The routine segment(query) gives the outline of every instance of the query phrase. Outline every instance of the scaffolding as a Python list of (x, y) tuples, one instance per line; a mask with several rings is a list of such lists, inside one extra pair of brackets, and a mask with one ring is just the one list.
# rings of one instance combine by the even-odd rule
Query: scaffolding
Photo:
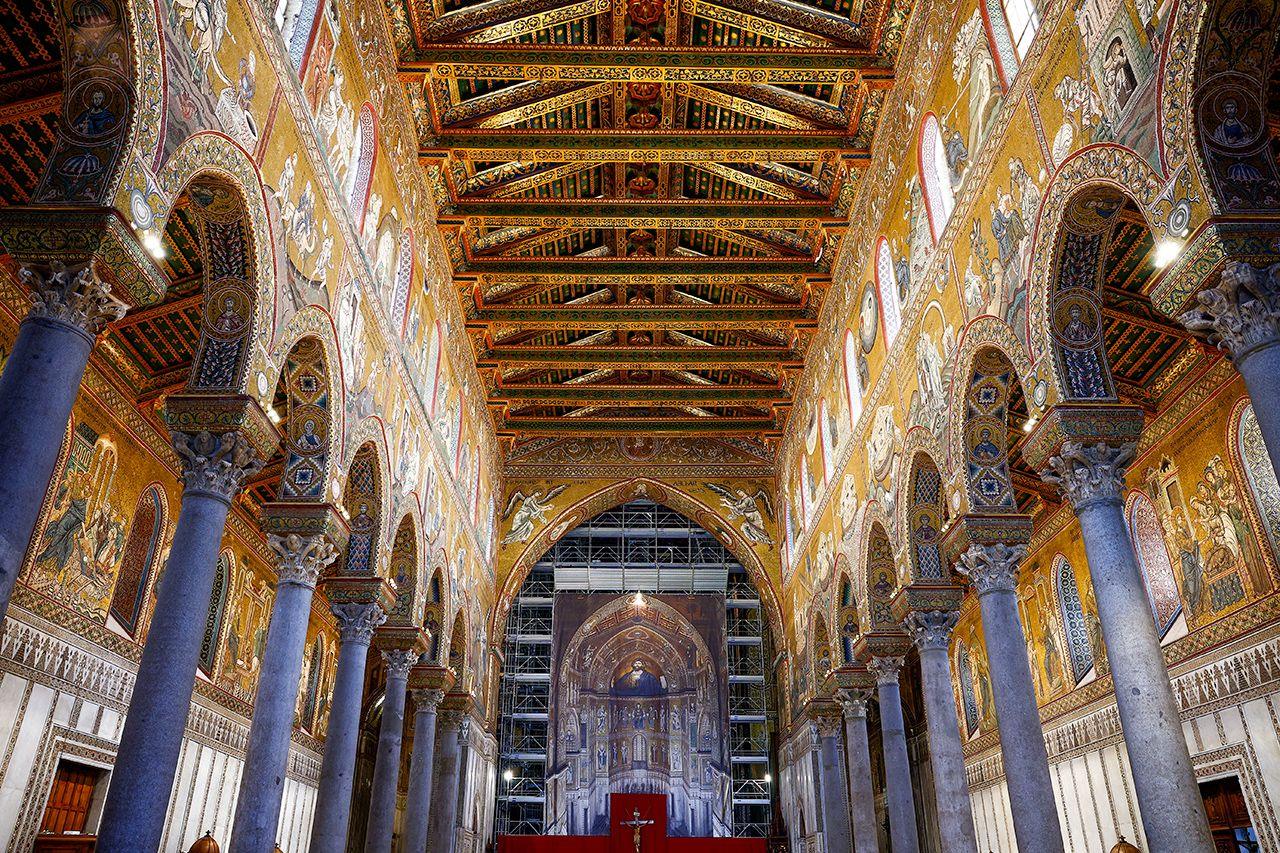
[(533, 568), (517, 593), (507, 620), (500, 698), (499, 742), (501, 774), (498, 785), (497, 832), (501, 834), (542, 834), (546, 829), (545, 814), (554, 600), (556, 591), (723, 593), (725, 597), (732, 833), (741, 837), (767, 837), (772, 811), (772, 778), (769, 761), (769, 721), (772, 714), (765, 677), (768, 642), (759, 596), (745, 570), (711, 534), (681, 514), (649, 501), (634, 501), (602, 513), (564, 536)]

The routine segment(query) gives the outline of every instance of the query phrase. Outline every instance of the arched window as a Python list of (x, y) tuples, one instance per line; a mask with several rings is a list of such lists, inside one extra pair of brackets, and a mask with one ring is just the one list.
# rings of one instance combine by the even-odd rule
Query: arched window
[(442, 328), (440, 322), (436, 321), (430, 329), (427, 345), (428, 358), (425, 378), (430, 384), (431, 390), (430, 414), (434, 419), (439, 404), (438, 395), (440, 384), (439, 379), (441, 360), (441, 351), (444, 345)]
[(1263, 441), (1255, 413), (1251, 403), (1240, 407), (1237, 415), (1236, 448), (1241, 466), (1245, 473), (1252, 501), (1261, 525), (1264, 530), (1273, 555), (1280, 555), (1280, 486)]
[(125, 540), (119, 571), (110, 605), (109, 612), (131, 636), (135, 635), (152, 572), (157, 559), (164, 528), (164, 498), (158, 486), (152, 485), (147, 488), (140, 497), (134, 511), (132, 525)]
[(829, 483), (834, 472), (837, 450), (835, 438), (828, 429), (828, 416), (826, 399), (822, 398), (819, 402), (817, 413), (817, 422), (823, 469), (823, 479), (824, 485)]
[(1174, 572), (1164, 539), (1162, 528), (1151, 500), (1143, 492), (1135, 491), (1128, 500), (1128, 521), (1131, 535), (1140, 568), (1143, 574), (1154, 618), (1161, 637), (1167, 633), (1181, 611), (1182, 607)]
[(954, 193), (951, 184), (943, 139), (940, 125), (935, 115), (929, 113), (924, 117), (919, 146), (919, 168), (932, 239), (936, 243), (942, 235), (955, 204)]
[(1003, 85), (1006, 89), (1017, 73), (1039, 27), (1040, 17), (1035, 0), (985, 0), (983, 11), (984, 23)]
[(363, 232), (377, 150), (377, 123), (371, 106), (365, 103), (360, 110), (357, 137), (355, 167), (351, 171), (351, 182), (349, 196), (349, 207), (353, 214), (357, 231)]
[(979, 720), (972, 669), (966, 644), (962, 641), (957, 644), (956, 653), (956, 669), (959, 675), (961, 699), (967, 737), (971, 737), (977, 732)]
[(199, 667), (208, 675), (212, 676), (217, 661), (223, 617), (227, 598), (231, 583), (231, 575), (233, 556), (231, 551), (225, 550), (219, 557), (215, 572), (214, 585), (200, 650)]
[(1075, 682), (1079, 683), (1094, 665), (1092, 646), (1074, 571), (1064, 555), (1057, 555), (1054, 565), (1054, 582), (1066, 637), (1072, 672)]
[(857, 617), (851, 582), (847, 575), (843, 575), (840, 584), (840, 619), (839, 632), (841, 648), (841, 659), (843, 664), (851, 666), (854, 662), (854, 643), (858, 633)]
[(791, 504), (787, 501), (784, 505), (784, 522), (786, 537), (787, 561), (789, 564), (790, 556), (794, 550), (794, 525)]
[(414, 262), (413, 255), (414, 244), (411, 229), (405, 228), (401, 233), (398, 251), (393, 290), (390, 302), (390, 314), (393, 327), (398, 333), (403, 334), (406, 320), (408, 299), (410, 291)]
[(892, 346), (901, 325), (901, 310), (892, 255), (885, 237), (880, 237), (877, 244), (875, 274), (877, 293), (879, 297), (881, 315), (886, 337), (885, 343), (886, 349)]
[(852, 330), (847, 328), (844, 342), (843, 357), (843, 364), (850, 428), (856, 425), (861, 414), (862, 406), (862, 391), (857, 365), (858, 349), (859, 345)]

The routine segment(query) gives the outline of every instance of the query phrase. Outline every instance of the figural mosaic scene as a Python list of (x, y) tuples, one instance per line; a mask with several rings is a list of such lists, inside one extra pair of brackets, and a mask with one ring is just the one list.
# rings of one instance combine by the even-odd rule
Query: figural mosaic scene
[(0, 0), (0, 853), (1280, 853), (1280, 0)]

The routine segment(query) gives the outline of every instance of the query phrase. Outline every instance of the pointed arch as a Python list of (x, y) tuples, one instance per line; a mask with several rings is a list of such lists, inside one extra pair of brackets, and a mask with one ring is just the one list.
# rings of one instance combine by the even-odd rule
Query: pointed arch
[(1162, 527), (1150, 498), (1139, 489), (1129, 495), (1126, 512), (1130, 534), (1145, 583), (1149, 602), (1159, 634), (1163, 638), (1175, 622), (1182, 609), (1177, 580), (1164, 538)]
[(892, 613), (891, 603), (898, 586), (892, 546), (888, 536), (880, 522), (872, 522), (867, 542), (867, 588), (869, 605), (868, 630), (892, 630), (897, 628), (898, 624)]
[(899, 297), (899, 290), (892, 255), (886, 238), (882, 236), (877, 240), (874, 272), (877, 294), (879, 301), (881, 321), (884, 330), (886, 351), (891, 348), (901, 326), (901, 307)]
[(150, 484), (142, 493), (135, 507), (129, 532), (125, 540), (109, 611), (130, 636), (136, 637), (144, 600), (151, 585), (150, 580), (159, 559), (167, 518), (167, 500), (159, 484)]
[(378, 121), (372, 106), (366, 102), (362, 106), (359, 114), (355, 165), (351, 172), (351, 184), (348, 196), (348, 203), (358, 232), (363, 232), (376, 162), (378, 142)]
[(966, 384), (964, 421), (961, 430), (964, 443), (964, 461), (970, 507), (1009, 511), (1017, 508), (1009, 467), (1009, 452), (1008, 411), (1012, 394), (1018, 379), (1015, 369), (1007, 356), (998, 348), (989, 345), (976, 352), (971, 363)]
[(460, 608), (454, 617), (447, 654), (447, 665), (455, 677), (455, 684), (461, 686), (464, 682), (464, 677), (468, 672), (468, 663), (466, 655), (467, 647), (467, 633), (465, 613), (465, 608)]
[(815, 685), (820, 685), (831, 672), (835, 664), (826, 619), (816, 609), (812, 614), (812, 637), (811, 642), (813, 674)]
[(1054, 587), (1067, 642), (1067, 647), (1074, 683), (1079, 684), (1094, 666), (1094, 660), (1088, 625), (1083, 609), (1083, 604), (1074, 570), (1065, 555), (1059, 554), (1054, 557), (1052, 572)]
[(854, 664), (854, 643), (859, 633), (858, 616), (853, 584), (846, 570), (841, 570), (838, 588), (838, 628), (840, 647), (840, 663), (847, 666)]
[(213, 590), (211, 597), (200, 650), (199, 661), (200, 669), (207, 675), (211, 677), (215, 670), (220, 646), (227, 600), (230, 591), (232, 568), (234, 564), (234, 555), (230, 549), (225, 549), (220, 554), (216, 565)]
[(955, 198), (950, 179), (944, 142), (939, 121), (935, 114), (931, 112), (925, 114), (922, 124), (918, 144), (918, 164), (924, 198), (932, 239), (935, 244), (940, 240), (955, 206)]
[(445, 609), (444, 586), (445, 581), (443, 566), (437, 565), (434, 569), (426, 589), (424, 613), (422, 626), (428, 637), (427, 661), (436, 665), (444, 664), (442, 657), (444, 650), (443, 630)]
[(283, 448), (285, 458), (279, 493), (280, 501), (307, 501), (324, 500), (331, 471), (331, 458), (335, 441), (333, 433), (331, 384), (325, 348), (319, 338), (308, 336), (298, 340), (286, 355), (281, 375), (286, 397), (286, 427)]
[(913, 460), (908, 484), (909, 488), (908, 530), (912, 576), (912, 580), (943, 580), (946, 575), (940, 549), (940, 539), (945, 515), (941, 475), (934, 461), (925, 452), (917, 452)]
[(405, 330), (409, 297), (415, 265), (414, 258), (414, 240), (412, 230), (406, 227), (402, 230), (399, 243), (393, 288), (390, 301), (390, 314), (393, 330), (399, 335), (403, 336)]
[(392, 541), (390, 561), (390, 576), (397, 590), (396, 602), (388, 616), (387, 623), (396, 626), (412, 626), (418, 622), (419, 604), (423, 597), (420, 585), (418, 534), (413, 516), (406, 512), (397, 526)]
[(346, 553), (342, 561), (342, 573), (355, 575), (373, 575), (377, 573), (378, 560), (376, 550), (380, 540), (383, 486), (375, 448), (372, 442), (365, 442), (358, 449), (349, 468), (342, 498), (342, 506), (350, 528)]

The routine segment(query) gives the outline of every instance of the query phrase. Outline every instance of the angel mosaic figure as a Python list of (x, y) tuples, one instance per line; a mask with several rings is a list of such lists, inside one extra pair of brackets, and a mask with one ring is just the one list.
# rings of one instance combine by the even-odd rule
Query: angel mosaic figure
[[(749, 495), (740, 488), (733, 491), (713, 483), (706, 483), (707, 487), (721, 497), (721, 504), (728, 512), (728, 521), (743, 519), (740, 528), (742, 533), (749, 542), (770, 546), (773, 542), (765, 527), (765, 513), (772, 521), (773, 511), (768, 494), (764, 489), (758, 489), (753, 495)], [(760, 511), (763, 503), (764, 514)]]
[(546, 491), (536, 490), (527, 496), (518, 490), (512, 495), (502, 515), (504, 521), (515, 512), (510, 531), (503, 539), (501, 544), (508, 544), (525, 541), (533, 534), (536, 525), (545, 521), (547, 515), (553, 508), (551, 501), (568, 487), (563, 484)]

